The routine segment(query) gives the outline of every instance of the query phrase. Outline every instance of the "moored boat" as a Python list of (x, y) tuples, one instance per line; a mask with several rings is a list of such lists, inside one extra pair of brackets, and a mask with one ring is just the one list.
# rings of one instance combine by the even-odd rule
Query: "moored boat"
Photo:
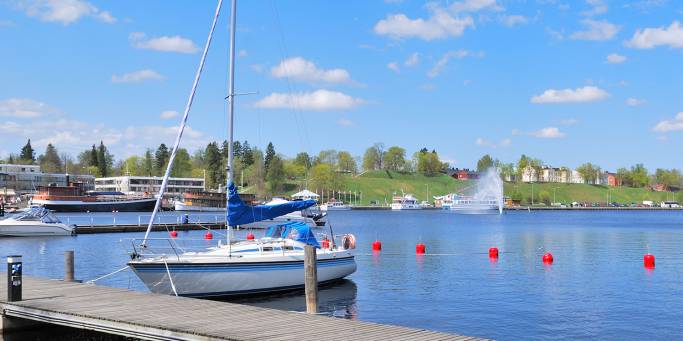
[(418, 199), (411, 194), (405, 194), (401, 196), (394, 196), (392, 200), (391, 209), (394, 210), (416, 210), (423, 209), (423, 206), (419, 203)]
[(2, 220), (0, 220), (0, 236), (24, 237), (31, 236), (67, 236), (76, 233), (73, 227), (63, 223), (48, 210), (42, 207), (33, 207), (26, 211)]
[(333, 200), (319, 206), (322, 211), (332, 211), (349, 210), (351, 209), (350, 205), (348, 205), (341, 201), (339, 201)]
[(113, 211), (124, 212), (149, 211), (154, 207), (156, 200), (153, 196), (133, 196), (118, 192), (86, 192), (83, 188), (83, 183), (69, 183), (69, 186), (42, 186), (38, 187), (30, 202), (30, 206), (41, 206), (47, 209), (58, 212), (111, 212)]

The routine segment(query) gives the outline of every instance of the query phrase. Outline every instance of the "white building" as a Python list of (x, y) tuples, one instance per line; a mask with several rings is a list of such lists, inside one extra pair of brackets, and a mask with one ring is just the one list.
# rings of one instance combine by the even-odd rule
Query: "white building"
[[(99, 178), (95, 179), (95, 190), (100, 191), (104, 191), (130, 193), (140, 194), (147, 193), (151, 194), (158, 193), (162, 183), (162, 177), (128, 176), (120, 176), (116, 177)], [(165, 196), (174, 197), (178, 197), (187, 192), (200, 192), (205, 190), (205, 181), (201, 178), (169, 178)]]
[(585, 183), (585, 181), (583, 177), (578, 171), (574, 170), (571, 171), (571, 175), (570, 182), (573, 183), (581, 184)]
[(538, 182), (539, 180), (538, 171), (537, 173), (536, 169), (530, 166), (527, 166), (523, 169), (522, 174), (522, 182)]
[(38, 186), (48, 186), (53, 184), (57, 186), (67, 186), (69, 182), (81, 182), (85, 184), (85, 190), (93, 189), (94, 177), (90, 175), (70, 175), (58, 173), (41, 173), (40, 166), (34, 165), (0, 164), (0, 190), (4, 191), (10, 189), (15, 191), (17, 195), (34, 192)]

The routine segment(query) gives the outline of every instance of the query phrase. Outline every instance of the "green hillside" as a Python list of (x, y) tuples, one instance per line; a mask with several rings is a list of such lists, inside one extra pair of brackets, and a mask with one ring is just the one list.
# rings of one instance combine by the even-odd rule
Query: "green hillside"
[[(442, 174), (432, 177), (416, 174), (411, 174), (383, 171), (371, 171), (357, 176), (347, 175), (343, 177), (345, 185), (342, 191), (362, 193), (361, 205), (369, 205), (373, 201), (381, 205), (391, 201), (393, 194), (410, 193), (417, 197), (420, 201), (424, 200), (433, 201), (432, 197), (454, 192), (459, 193), (475, 186), (475, 181), (461, 181)], [(534, 204), (544, 201), (568, 203), (575, 202), (585, 202), (606, 203), (609, 195), (609, 202), (628, 203), (640, 203), (645, 200), (651, 200), (656, 202), (668, 200), (683, 200), (678, 193), (656, 192), (644, 188), (614, 187), (580, 184), (542, 183), (531, 184), (525, 183), (505, 183), (504, 188), (505, 196), (512, 197), (521, 197), (523, 205), (531, 204), (533, 190)], [(287, 187), (287, 194), (291, 194), (298, 190), (293, 184)]]

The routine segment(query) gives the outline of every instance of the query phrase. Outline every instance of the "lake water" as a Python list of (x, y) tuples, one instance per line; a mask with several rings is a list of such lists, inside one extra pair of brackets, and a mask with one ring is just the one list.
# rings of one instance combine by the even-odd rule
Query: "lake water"
[[(368, 211), (329, 212), (335, 234), (354, 233), (358, 241), (357, 257), (358, 271), (346, 281), (321, 290), (321, 311), (334, 316), (414, 327), (503, 340), (638, 339), (663, 340), (683, 338), (683, 211), (556, 211), (508, 212), (503, 215), (461, 215), (450, 212), (429, 210), (408, 212)], [(76, 250), (76, 277), (89, 280), (123, 267), (128, 258), (125, 238), (140, 238), (142, 233), (115, 233), (53, 238), (0, 238), (0, 255), (23, 254), (26, 274), (55, 278), (63, 277), (63, 251)], [(236, 302), (298, 311), (305, 310), (302, 292), (260, 298), (240, 299)], [(98, 284), (141, 290), (147, 290), (130, 271), (125, 271)], [(649, 251), (656, 256), (656, 269), (648, 270), (643, 267), (643, 255)], [(490, 261), (487, 249), (493, 246), (500, 248), (499, 261)], [(179, 232), (179, 238), (202, 238), (202, 231)], [(555, 261), (552, 265), (542, 265), (541, 255), (552, 251)], [(120, 221), (137, 221), (137, 213), (118, 213)], [(427, 245), (427, 255), (415, 255), (415, 245), (418, 241)], [(382, 252), (372, 254), (371, 244), (376, 238), (382, 242)], [(157, 232), (154, 236), (165, 237), (166, 232)], [(245, 236), (248, 231), (237, 231), (238, 236)]]

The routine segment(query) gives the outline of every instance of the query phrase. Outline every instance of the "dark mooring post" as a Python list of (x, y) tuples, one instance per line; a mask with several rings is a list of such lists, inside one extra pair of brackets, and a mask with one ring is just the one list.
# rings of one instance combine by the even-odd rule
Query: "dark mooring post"
[(8, 302), (21, 301), (22, 299), (22, 256), (16, 255), (12, 256), (7, 256), (7, 289), (8, 287), (7, 300)]
[(317, 270), (317, 265), (316, 248), (311, 245), (306, 245), (304, 249), (305, 284), (306, 307), (309, 314), (318, 314), (318, 293)]
[(64, 253), (65, 265), (65, 274), (64, 281), (69, 282), (73, 282), (75, 277), (74, 274), (74, 251), (65, 251)]

